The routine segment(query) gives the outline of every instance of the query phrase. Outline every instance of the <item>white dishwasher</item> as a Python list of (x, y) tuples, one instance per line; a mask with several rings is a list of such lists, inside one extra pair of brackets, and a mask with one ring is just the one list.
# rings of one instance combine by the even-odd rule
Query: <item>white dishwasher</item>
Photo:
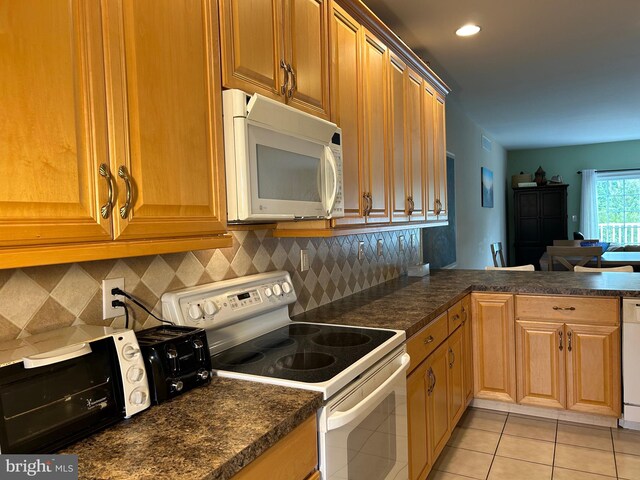
[(623, 401), (624, 405), (623, 414), (624, 419), (621, 423), (624, 427), (629, 428), (640, 429), (640, 298), (624, 298), (623, 304), (622, 356), (623, 370)]

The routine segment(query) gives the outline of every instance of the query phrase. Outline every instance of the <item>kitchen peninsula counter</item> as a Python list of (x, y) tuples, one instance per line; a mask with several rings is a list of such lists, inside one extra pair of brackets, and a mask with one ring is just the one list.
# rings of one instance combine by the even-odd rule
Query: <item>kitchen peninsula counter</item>
[(323, 402), (321, 393), (251, 382), (214, 377), (210, 385), (192, 390), (168, 402), (152, 407), (144, 412), (79, 442), (57, 453), (77, 454), (79, 459), (79, 479), (166, 479), (228, 479), (313, 415)]
[(496, 271), (468, 270), (435, 270), (429, 275), (421, 278), (403, 277), (381, 284), (293, 317), (293, 321), (326, 323), (405, 330), (408, 339), (471, 291), (522, 294), (626, 297), (640, 297), (640, 273), (611, 272), (603, 273)]

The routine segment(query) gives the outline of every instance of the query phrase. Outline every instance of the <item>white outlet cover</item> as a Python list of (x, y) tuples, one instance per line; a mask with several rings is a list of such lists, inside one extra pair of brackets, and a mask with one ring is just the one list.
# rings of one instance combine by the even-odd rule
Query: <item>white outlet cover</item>
[(398, 237), (399, 245), (399, 250), (400, 252), (404, 252), (405, 250), (405, 240), (404, 235), (402, 235)]
[(382, 256), (383, 254), (383, 239), (378, 239), (377, 242), (377, 256)]
[(358, 260), (363, 260), (364, 258), (364, 241), (358, 241)]
[(309, 270), (308, 250), (304, 249), (300, 249), (300, 271), (303, 272)]
[(117, 278), (113, 279), (106, 279), (102, 281), (103, 301), (103, 319), (108, 319), (125, 315), (124, 307), (113, 307), (111, 303), (117, 299), (125, 301), (125, 297), (118, 295), (112, 295), (110, 291), (114, 288), (119, 288), (124, 291), (124, 278)]

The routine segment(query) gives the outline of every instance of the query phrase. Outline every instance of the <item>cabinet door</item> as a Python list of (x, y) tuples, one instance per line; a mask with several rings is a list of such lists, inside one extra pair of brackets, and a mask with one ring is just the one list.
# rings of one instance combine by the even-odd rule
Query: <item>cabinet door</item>
[(281, 88), (284, 81), (284, 72), (280, 63), (285, 61), (283, 44), (282, 23), (283, 8), (282, 0), (219, 0), (219, 7), (222, 74), (223, 87), (240, 89), (250, 93), (257, 92), (272, 98), (283, 100)]
[(424, 166), (426, 173), (425, 196), (425, 207), (428, 220), (435, 220), (435, 215), (434, 211), (437, 194), (436, 185), (436, 150), (434, 145), (435, 135), (435, 92), (432, 86), (424, 81), (422, 91), (422, 140), (424, 156)]
[(601, 326), (566, 324), (567, 346), (567, 408), (585, 413), (607, 415), (619, 417), (621, 412), (620, 333), (620, 326)]
[(444, 97), (436, 93), (434, 104), (435, 109), (434, 116), (434, 125), (435, 129), (434, 136), (434, 153), (435, 179), (434, 183), (435, 193), (435, 212), (437, 220), (446, 220), (448, 215), (447, 204), (446, 169), (446, 139), (445, 116), (445, 101)]
[(366, 222), (375, 223), (389, 222), (390, 218), (388, 203), (389, 189), (387, 166), (387, 137), (386, 133), (387, 103), (387, 78), (388, 52), (386, 46), (370, 33), (365, 30), (363, 47), (362, 84), (363, 88), (364, 128), (364, 174), (366, 190), (371, 194), (371, 209)]
[(336, 225), (343, 225), (364, 223), (363, 208), (363, 193), (368, 190), (368, 184), (365, 189), (362, 173), (362, 103), (360, 83), (361, 31), (360, 25), (334, 2), (333, 7), (332, 29), (331, 76), (331, 118), (342, 130), (343, 178), (344, 218), (335, 219)]
[[(114, 216), (117, 237), (124, 238), (172, 237), (209, 234), (225, 230), (224, 169), (221, 142), (221, 121), (219, 71), (217, 52), (217, 19), (210, 0), (124, 0), (107, 2), (110, 78), (108, 93), (110, 116), (113, 171), (126, 171), (131, 179), (132, 195), (129, 209)], [(118, 178), (119, 192), (117, 207), (124, 211), (127, 201), (125, 180)]]
[(111, 239), (111, 218), (102, 218), (99, 207), (107, 201), (107, 184), (99, 174), (99, 165), (108, 163), (104, 93), (104, 81), (99, 2), (95, 0), (59, 1), (42, 2), (3, 2), (0, 24), (0, 56), (2, 64), (0, 78), (0, 186), (0, 246), (28, 245)]
[(448, 344), (446, 341), (425, 360), (427, 364), (427, 379), (428, 383), (427, 398), (427, 420), (429, 435), (429, 447), (430, 459), (436, 459), (446, 444), (450, 436), (448, 409), (448, 375), (449, 365)]
[(473, 344), (472, 333), (471, 310), (471, 298), (469, 294), (461, 300), (462, 305), (461, 309), (462, 315), (462, 324), (464, 340), (464, 349), (463, 353), (464, 363), (464, 377), (465, 397), (466, 405), (472, 400), (474, 392), (473, 365)]
[(425, 201), (424, 197), (426, 181), (426, 166), (424, 160), (423, 132), (422, 103), (421, 97), (423, 80), (409, 68), (407, 77), (406, 94), (406, 124), (408, 159), (408, 182), (409, 194), (412, 200), (412, 211), (410, 217), (410, 221), (424, 221), (426, 217), (425, 212)]
[(448, 383), (449, 387), (448, 396), (448, 411), (450, 428), (454, 427), (461, 417), (465, 409), (466, 403), (466, 394), (464, 386), (464, 339), (463, 328), (459, 328), (448, 338)]
[(431, 464), (429, 454), (429, 444), (427, 420), (427, 396), (431, 378), (427, 376), (427, 362), (425, 361), (416, 368), (407, 378), (407, 404), (409, 444), (409, 476), (410, 480), (424, 479), (431, 468)]
[(515, 403), (516, 393), (514, 319), (514, 306), (513, 295), (503, 294), (473, 293), (472, 298), (472, 323), (474, 366), (474, 393), (475, 397)]
[(522, 321), (516, 321), (517, 399), (520, 404), (558, 408), (564, 409), (566, 405), (565, 390), (565, 355), (566, 341), (563, 323), (553, 323)]
[(285, 56), (293, 70), (290, 80), (291, 94), (287, 96), (287, 103), (300, 109), (321, 117), (329, 118), (329, 0), (287, 0), (285, 12)]
[(409, 160), (405, 140), (405, 132), (408, 127), (407, 121), (405, 97), (405, 90), (407, 70), (406, 64), (391, 52), (389, 66), (389, 110), (390, 110), (388, 135), (390, 140), (390, 160), (389, 164), (391, 192), (390, 201), (392, 220), (398, 222), (405, 222), (409, 220), (407, 196), (409, 196), (407, 186), (407, 175), (409, 167)]

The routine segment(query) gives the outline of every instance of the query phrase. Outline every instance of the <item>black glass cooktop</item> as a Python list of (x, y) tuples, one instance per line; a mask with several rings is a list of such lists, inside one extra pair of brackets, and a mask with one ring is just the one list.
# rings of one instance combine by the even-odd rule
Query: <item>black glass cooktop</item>
[(382, 344), (393, 336), (394, 332), (386, 330), (367, 329), (320, 324), (293, 323), (231, 348), (212, 357), (212, 365), (213, 369), (312, 383), (327, 381)]

